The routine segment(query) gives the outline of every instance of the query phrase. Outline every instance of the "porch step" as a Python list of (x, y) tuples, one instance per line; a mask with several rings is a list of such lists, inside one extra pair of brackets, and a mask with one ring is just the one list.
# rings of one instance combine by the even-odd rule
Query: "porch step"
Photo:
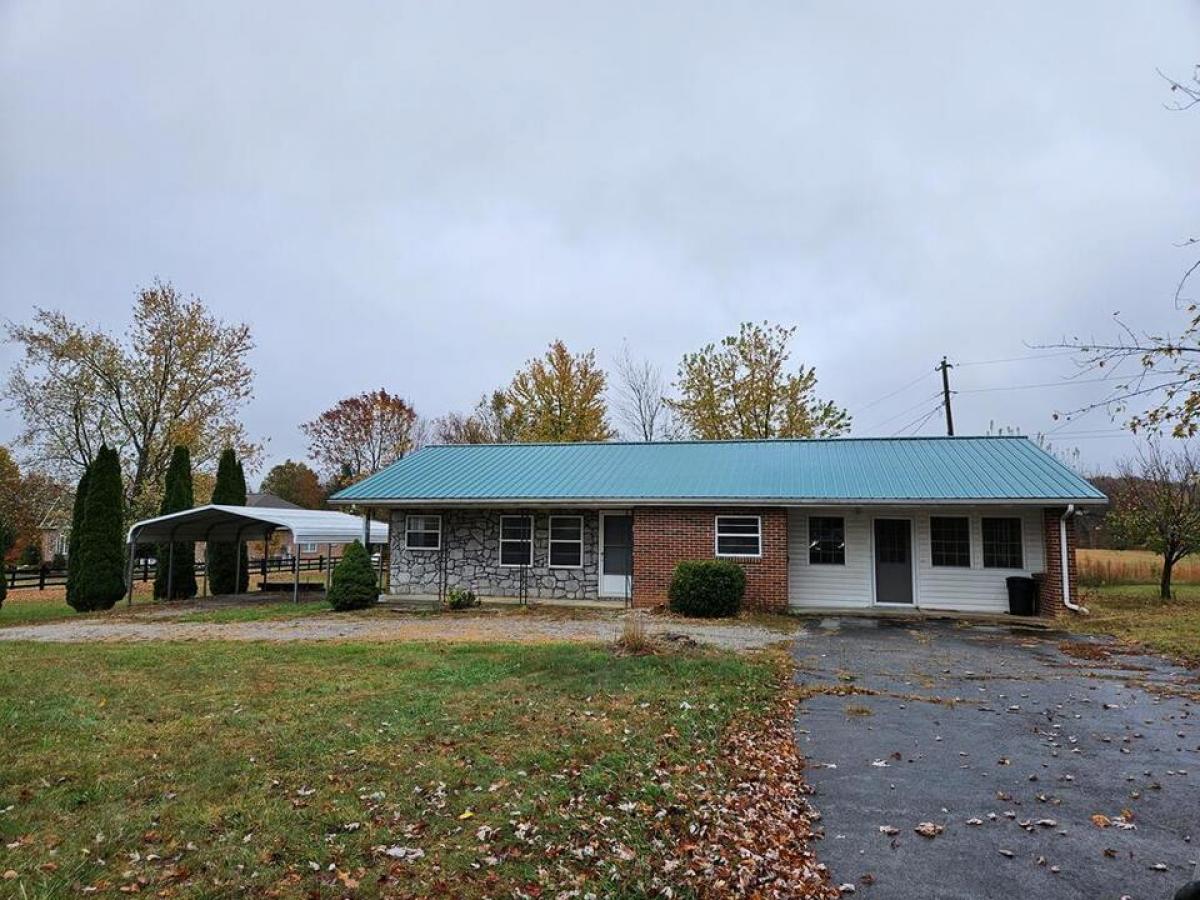
[(377, 600), (380, 604), (399, 611), (440, 611), (443, 607), (437, 595), (415, 595), (393, 594), (381, 594)]

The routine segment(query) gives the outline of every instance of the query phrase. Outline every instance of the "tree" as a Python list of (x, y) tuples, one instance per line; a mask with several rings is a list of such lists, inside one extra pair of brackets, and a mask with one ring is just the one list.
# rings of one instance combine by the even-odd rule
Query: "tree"
[(417, 416), (411, 406), (399, 396), (380, 390), (343, 399), (313, 420), (300, 426), (310, 440), (309, 455), (326, 476), (335, 477), (347, 470), (356, 479), (372, 474), (396, 461), (416, 448)]
[[(176, 600), (194, 597), (197, 592), (195, 572), (195, 545), (192, 541), (171, 543), (158, 544), (156, 572), (153, 591), (156, 599)], [(175, 449), (167, 474), (164, 494), (159, 513), (164, 515), (194, 508), (193, 485), (189, 451), (186, 447), (180, 446)]]
[(125, 571), (122, 482), (119, 456), (116, 450), (102, 445), (90, 469), (78, 544), (77, 590), (68, 594), (75, 601), (71, 604), (79, 611), (108, 610), (125, 594)]
[(84, 470), (74, 494), (71, 524), (68, 539), (67, 574), (66, 598), (68, 605), (77, 610), (81, 609), (78, 597), (82, 557), (80, 551), (80, 541), (84, 531), (83, 521), (90, 480), (91, 465)]
[(670, 439), (673, 430), (669, 421), (671, 410), (666, 401), (667, 387), (659, 368), (648, 360), (634, 360), (626, 344), (617, 360), (616, 367), (618, 378), (615, 407), (619, 419), (636, 439), (648, 442), (657, 439)]
[(41, 545), (40, 526), (65, 499), (66, 491), (61, 483), (44, 472), (35, 469), (22, 471), (6, 447), (0, 446), (0, 515), (12, 530), (13, 541), (9, 549), (10, 554), (34, 557), (34, 565), (41, 561)]
[(356, 540), (347, 545), (342, 557), (331, 574), (331, 583), (327, 598), (333, 609), (340, 611), (367, 608), (377, 601), (378, 589), (369, 554), (360, 541)]
[[(245, 592), (249, 585), (248, 554), (244, 542), (222, 542), (212, 541), (207, 548), (208, 556), (209, 579), (214, 594), (232, 594)], [(218, 464), (216, 480), (211, 502), (218, 505), (242, 506), (246, 505), (246, 485), (244, 472), (233, 447), (228, 447), (222, 453)]]
[(8, 338), (23, 347), (23, 358), (7, 382), (6, 393), (25, 421), (19, 441), (30, 449), (37, 461), (59, 475), (76, 477), (95, 457), (101, 442), (119, 451), (125, 476), (126, 508), (135, 518), (151, 514), (160, 502), (162, 486), (175, 445), (189, 446), (196, 467), (212, 465), (223, 446), (234, 445), (250, 459), (261, 449), (247, 441), (237, 416), (252, 394), (253, 373), (247, 359), (253, 345), (248, 326), (226, 324), (212, 315), (197, 297), (186, 298), (169, 283), (158, 282), (138, 293), (131, 326), (120, 336), (71, 320), (61, 312), (37, 308), (31, 324), (8, 326)]
[(433, 438), (440, 444), (467, 444), (512, 443), (520, 439), (520, 424), (516, 418), (507, 392), (500, 390), (481, 397), (472, 413), (465, 416), (459, 413), (450, 413), (433, 421)]
[(680, 399), (667, 401), (694, 438), (709, 440), (828, 437), (848, 432), (851, 420), (847, 412), (831, 402), (817, 400), (813, 393), (817, 382), (815, 371), (802, 365), (788, 373), (789, 344), (796, 330), (778, 325), (742, 323), (737, 334), (683, 357), (675, 386)]
[[(1077, 364), (1082, 371), (1102, 372), (1110, 387), (1102, 399), (1063, 413), (1055, 413), (1055, 418), (1072, 419), (1102, 407), (1114, 418), (1129, 416), (1125, 425), (1135, 433), (1143, 431), (1158, 435), (1168, 430), (1175, 437), (1193, 437), (1200, 431), (1200, 304), (1187, 293), (1191, 279), (1200, 269), (1200, 259), (1193, 258), (1176, 284), (1173, 300), (1176, 309), (1185, 316), (1179, 334), (1143, 332), (1128, 324), (1118, 313), (1113, 316), (1118, 332), (1114, 341), (1098, 341), (1072, 337), (1040, 349), (1066, 349), (1075, 351)], [(1175, 112), (1200, 107), (1200, 66), (1195, 67), (1189, 82), (1178, 81), (1160, 72), (1174, 98), (1167, 106)], [(1200, 237), (1189, 237), (1177, 245), (1191, 254), (1200, 247)]]
[(603, 370), (596, 365), (594, 351), (573, 355), (559, 339), (553, 342), (543, 356), (528, 361), (525, 368), (517, 373), (506, 393), (518, 439), (522, 442), (571, 442), (608, 440), (614, 435), (607, 421), (607, 407), (604, 399), (607, 378)]
[(1172, 451), (1164, 451), (1158, 442), (1152, 442), (1139, 452), (1138, 459), (1121, 463), (1107, 522), (1116, 539), (1134, 546), (1143, 546), (1160, 554), (1163, 559), (1160, 581), (1160, 598), (1171, 598), (1172, 570), (1177, 563), (1200, 548), (1200, 466), (1190, 447), (1183, 445)]
[(260, 492), (270, 493), (306, 509), (319, 509), (324, 505), (325, 493), (317, 473), (303, 462), (296, 462), (289, 459), (271, 468), (260, 485)]

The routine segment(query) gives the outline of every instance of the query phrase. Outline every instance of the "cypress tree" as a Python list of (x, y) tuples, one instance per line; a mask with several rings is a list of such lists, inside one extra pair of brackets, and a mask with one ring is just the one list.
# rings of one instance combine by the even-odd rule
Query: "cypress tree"
[[(209, 578), (213, 594), (229, 594), (242, 592), (248, 583), (248, 575), (243, 544), (240, 550), (231, 542), (221, 542), (213, 541), (208, 548)], [(220, 456), (211, 503), (219, 505), (244, 506), (246, 501), (243, 476), (239, 475), (239, 464), (233, 448), (226, 448)], [(239, 551), (243, 555), (241, 584), (235, 584), (235, 576)]]
[(86, 610), (78, 604), (78, 596), (81, 558), (79, 550), (80, 541), (83, 531), (83, 520), (92, 464), (89, 463), (79, 481), (74, 498), (70, 532), (68, 536), (67, 581), (66, 597), (68, 605), (80, 612)]
[[(196, 596), (197, 586), (195, 572), (195, 545), (193, 541), (175, 542), (173, 554), (171, 543), (158, 544), (156, 575), (154, 585), (154, 598), (159, 599), (185, 599)], [(166, 477), (164, 495), (160, 509), (160, 516), (190, 509), (194, 507), (194, 496), (189, 449), (184, 446), (176, 446)]]
[(79, 568), (78, 573), (78, 590), (72, 605), (79, 610), (110, 610), (125, 592), (125, 572), (123, 518), (123, 493), (119, 457), (116, 450), (106, 446), (101, 448), (90, 470), (78, 545)]

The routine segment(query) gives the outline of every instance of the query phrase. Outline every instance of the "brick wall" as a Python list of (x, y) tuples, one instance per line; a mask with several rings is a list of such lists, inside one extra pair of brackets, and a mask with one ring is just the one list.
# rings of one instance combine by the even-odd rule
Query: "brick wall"
[(785, 611), (788, 603), (787, 513), (782, 509), (746, 509), (647, 507), (633, 510), (633, 606), (652, 607), (667, 603), (667, 592), (675, 566), (682, 560), (715, 559), (715, 515), (757, 515), (762, 517), (762, 557), (757, 559), (730, 559), (745, 568), (747, 579), (745, 606), (751, 609)]
[[(1041, 615), (1053, 617), (1067, 612), (1063, 599), (1061, 571), (1060, 519), (1065, 509), (1061, 507), (1044, 509), (1045, 575), (1039, 581)], [(1070, 595), (1073, 602), (1078, 602), (1078, 593), (1076, 573), (1076, 530), (1073, 521), (1069, 521), (1067, 529), (1068, 569), (1070, 584)]]

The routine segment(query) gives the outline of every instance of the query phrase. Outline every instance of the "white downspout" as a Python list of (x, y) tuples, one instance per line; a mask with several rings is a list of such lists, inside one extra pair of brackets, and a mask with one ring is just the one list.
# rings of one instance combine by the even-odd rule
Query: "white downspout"
[(1060, 519), (1060, 566), (1063, 603), (1066, 608), (1072, 611), (1086, 614), (1090, 611), (1072, 601), (1069, 574), (1069, 556), (1067, 522), (1076, 509), (1073, 503), (1068, 505)]

